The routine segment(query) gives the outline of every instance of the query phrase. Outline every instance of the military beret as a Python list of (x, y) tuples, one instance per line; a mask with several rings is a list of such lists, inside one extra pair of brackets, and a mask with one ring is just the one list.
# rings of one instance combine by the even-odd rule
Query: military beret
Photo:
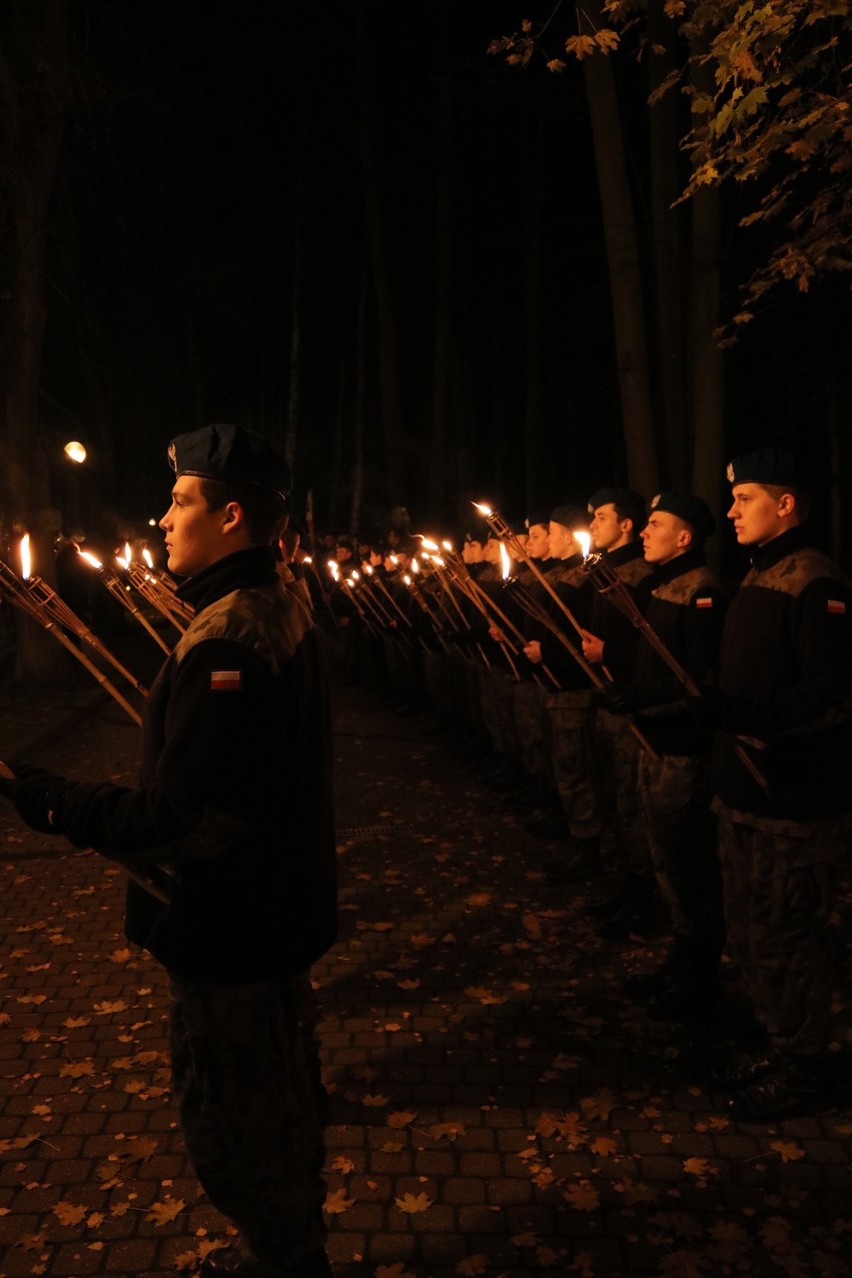
[(176, 436), (169, 446), (168, 453), (170, 463), (177, 476), (190, 475), (219, 481), (245, 483), (286, 496), (291, 486), (290, 467), (265, 438), (239, 425), (215, 424)]
[(347, 534), (348, 535), (339, 535), (336, 539), (336, 545), (346, 547), (351, 550), (355, 549), (356, 544), (355, 540), (352, 536)]
[(716, 525), (715, 520), (707, 504), (699, 497), (676, 490), (666, 490), (655, 496), (650, 503), (651, 511), (668, 512), (678, 517), (688, 524), (702, 540), (708, 537), (715, 531)]
[(475, 530), (466, 530), (463, 536), (463, 540), (468, 543), (475, 542), (482, 545), (484, 539), (482, 533), (479, 529)]
[(589, 514), (593, 514), (599, 507), (609, 504), (619, 507), (645, 511), (645, 500), (641, 495), (627, 488), (615, 486), (600, 488), (589, 499), (587, 507)]
[(549, 523), (550, 519), (550, 511), (546, 508), (539, 508), (528, 515), (525, 521), (527, 529), (529, 529), (536, 525), (542, 525), (546, 527)]
[(525, 536), (528, 530), (525, 518), (511, 522), (510, 526), (511, 532), (517, 536)]
[(729, 462), (727, 468), (727, 479), (731, 484), (750, 483), (794, 488), (800, 491), (810, 492), (811, 481), (805, 459), (793, 449), (785, 446), (767, 446), (738, 456)]
[(550, 515), (550, 521), (558, 523), (569, 528), (577, 526), (584, 527), (587, 522), (586, 514), (580, 507), (564, 504), (553, 509)]

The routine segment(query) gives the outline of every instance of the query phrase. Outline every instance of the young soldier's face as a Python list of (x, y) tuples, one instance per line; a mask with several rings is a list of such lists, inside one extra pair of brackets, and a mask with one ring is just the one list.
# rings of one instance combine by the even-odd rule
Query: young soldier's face
[(486, 562), (493, 564), (500, 564), (501, 560), (500, 553), (500, 542), (495, 538), (489, 538), (486, 542), (483, 548), (483, 557)]
[(761, 546), (790, 527), (790, 521), (781, 514), (780, 506), (784, 503), (760, 485), (753, 483), (742, 483), (734, 486), (732, 490), (733, 503), (726, 516), (733, 521), (735, 533), (740, 544), (746, 546), (756, 545)]
[(574, 538), (571, 528), (552, 520), (549, 524), (549, 543), (551, 555), (559, 559), (566, 559), (578, 552), (578, 546)]
[(547, 558), (549, 554), (549, 530), (547, 525), (533, 524), (529, 530), (526, 547), (527, 553), (534, 559), (540, 559)]
[(668, 511), (652, 511), (647, 523), (641, 534), (646, 562), (663, 565), (690, 547), (691, 536), (687, 527), (680, 518)]
[(177, 479), (171, 493), (171, 506), (159, 522), (159, 528), (164, 529), (169, 571), (182, 576), (192, 575), (222, 558), (237, 548), (224, 533), (224, 529), (231, 521), (231, 503), (223, 509), (210, 511), (201, 490), (201, 480), (195, 476), (184, 475)]
[(600, 551), (615, 549), (627, 543), (630, 533), (630, 527), (627, 521), (620, 521), (615, 505), (610, 502), (595, 509), (590, 525), (590, 532), (595, 548)]

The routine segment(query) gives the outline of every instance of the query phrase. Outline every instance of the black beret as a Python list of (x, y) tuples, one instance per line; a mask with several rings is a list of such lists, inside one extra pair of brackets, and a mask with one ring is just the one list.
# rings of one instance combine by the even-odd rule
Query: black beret
[(527, 529), (531, 529), (534, 525), (542, 525), (546, 527), (549, 523), (550, 519), (550, 511), (546, 508), (541, 508), (534, 511), (528, 515), (525, 521)]
[(466, 530), (462, 539), (467, 543), (474, 542), (482, 544), (484, 540), (481, 530), (477, 529), (473, 530)]
[(168, 452), (170, 464), (178, 476), (186, 474), (219, 481), (245, 483), (286, 496), (291, 486), (290, 467), (265, 438), (239, 425), (225, 424), (214, 424), (176, 437), (170, 444)]
[(579, 507), (567, 504), (558, 506), (551, 511), (550, 520), (566, 527), (572, 528), (576, 526), (585, 527), (587, 523), (586, 513)]
[(715, 531), (716, 525), (715, 520), (707, 504), (699, 497), (676, 490), (666, 490), (654, 497), (650, 504), (651, 512), (657, 511), (670, 513), (678, 517), (688, 524), (702, 540), (708, 537)]
[(645, 511), (645, 502), (643, 497), (634, 491), (623, 487), (611, 486), (602, 488), (593, 493), (588, 502), (588, 511), (591, 515), (600, 507), (611, 503), (617, 507)]
[(737, 456), (727, 464), (727, 477), (730, 484), (747, 483), (788, 487), (807, 492), (811, 490), (811, 478), (804, 458), (793, 449), (785, 446), (768, 446)]
[(351, 550), (355, 550), (355, 540), (352, 536), (348, 535), (339, 535), (336, 539), (336, 546), (343, 546)]
[(511, 532), (517, 536), (525, 536), (528, 530), (526, 520), (520, 519), (512, 522), (510, 526)]

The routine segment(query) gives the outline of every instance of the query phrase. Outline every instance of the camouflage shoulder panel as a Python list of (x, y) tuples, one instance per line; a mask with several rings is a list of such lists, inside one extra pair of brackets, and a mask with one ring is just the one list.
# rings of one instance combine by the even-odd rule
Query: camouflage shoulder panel
[(565, 584), (579, 588), (587, 578), (581, 563), (568, 568), (557, 567), (547, 574), (547, 582), (552, 585)]
[(786, 556), (776, 563), (762, 571), (752, 568), (743, 580), (741, 588), (752, 585), (779, 591), (796, 597), (810, 584), (817, 580), (835, 580), (848, 588), (851, 584), (841, 569), (821, 551), (813, 547), (804, 547)]
[(644, 558), (640, 557), (618, 565), (615, 570), (617, 577), (627, 585), (636, 585), (651, 573), (651, 567)]
[(225, 639), (240, 643), (261, 655), (276, 672), (290, 659), (301, 641), (313, 626), (311, 615), (294, 592), (277, 583), (270, 586), (242, 588), (227, 594), (201, 611), (192, 622), (175, 647), (175, 658), (179, 664), (195, 645), (208, 639)]
[(707, 566), (700, 566), (653, 589), (652, 593), (655, 598), (687, 606), (702, 591), (710, 591), (721, 592), (722, 588), (718, 579)]

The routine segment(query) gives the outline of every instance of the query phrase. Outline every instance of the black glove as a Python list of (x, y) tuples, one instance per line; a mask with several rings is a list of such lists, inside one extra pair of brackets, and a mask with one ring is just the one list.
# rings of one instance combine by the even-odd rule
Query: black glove
[(615, 714), (632, 714), (635, 708), (631, 695), (631, 690), (612, 683), (593, 689), (593, 700), (598, 706)]
[(65, 779), (37, 766), (29, 765), (9, 764), (10, 768), (16, 773), (15, 779), (0, 777), (0, 794), (10, 799), (27, 825), (40, 832), (57, 834), (62, 833), (61, 816), (61, 803), (68, 785)]

